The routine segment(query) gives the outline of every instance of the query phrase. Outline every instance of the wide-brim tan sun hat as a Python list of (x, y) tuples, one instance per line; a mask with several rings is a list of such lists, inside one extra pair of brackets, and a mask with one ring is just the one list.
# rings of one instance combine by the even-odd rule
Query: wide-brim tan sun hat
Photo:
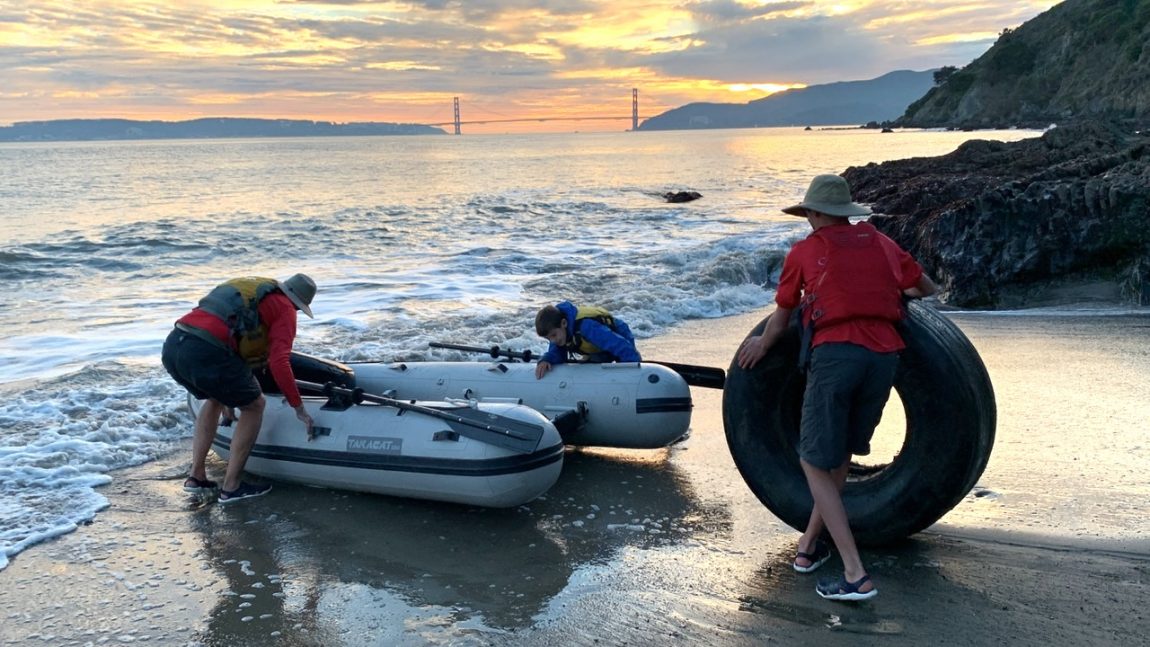
[(859, 216), (872, 214), (871, 209), (863, 205), (852, 201), (849, 186), (845, 179), (840, 176), (831, 174), (817, 175), (811, 182), (802, 202), (781, 210), (785, 213), (798, 216), (805, 216), (805, 210), (810, 210), (832, 216), (841, 217)]
[(300, 272), (283, 281), (277, 281), (280, 289), (293, 303), (298, 309), (302, 311), (310, 318), (314, 318), (310, 306), (317, 290), (316, 283), (308, 276)]

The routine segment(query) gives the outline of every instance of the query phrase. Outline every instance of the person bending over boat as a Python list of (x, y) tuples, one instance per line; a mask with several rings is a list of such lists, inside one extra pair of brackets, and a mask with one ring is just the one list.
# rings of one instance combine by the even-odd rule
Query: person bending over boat
[(868, 455), (872, 437), (890, 393), (900, 350), (906, 346), (894, 324), (903, 317), (902, 296), (926, 297), (938, 289), (914, 258), (867, 221), (852, 225), (847, 217), (870, 214), (870, 209), (852, 201), (847, 181), (838, 175), (819, 175), (813, 179), (802, 203), (783, 209), (785, 213), (806, 218), (814, 231), (807, 238), (795, 244), (785, 258), (776, 294), (777, 307), (761, 335), (749, 337), (737, 351), (738, 366), (747, 370), (760, 361), (788, 327), (793, 310), (800, 307), (804, 325), (812, 328), (806, 386), (801, 410), (799, 456), (814, 503), (809, 522), (799, 542), (793, 568), (800, 573), (812, 573), (830, 557), (830, 548), (819, 539), (825, 526), (841, 556), (845, 573), (841, 578), (820, 580), (815, 589), (821, 597), (838, 600), (864, 600), (877, 595), (877, 589), (861, 562), (841, 497), (852, 454)]
[(637, 362), (641, 360), (633, 335), (625, 322), (601, 307), (591, 306), (577, 307), (568, 300), (555, 305), (545, 306), (538, 311), (535, 322), (537, 334), (550, 342), (548, 349), (536, 364), (536, 379), (542, 378), (555, 365), (571, 361), (574, 355), (583, 355), (582, 361), (593, 362)]
[(290, 363), (290, 355), (296, 333), (297, 309), (312, 317), (310, 305), (316, 292), (316, 283), (305, 274), (296, 274), (284, 281), (258, 277), (237, 278), (219, 285), (200, 301), (197, 307), (179, 319), (163, 345), (162, 363), (172, 378), (198, 399), (207, 401), (197, 416), (193, 441), (191, 473), (184, 484), (184, 491), (201, 494), (217, 489), (218, 483), (207, 479), (205, 461), (217, 432), (221, 415), (235, 420), (234, 408), (241, 412), (231, 440), (229, 458), (219, 501), (225, 503), (265, 494), (272, 488), (270, 484), (258, 485), (242, 482), (241, 474), (259, 432), (266, 403), (252, 369), (266, 366), (307, 432), (314, 422), (303, 404)]

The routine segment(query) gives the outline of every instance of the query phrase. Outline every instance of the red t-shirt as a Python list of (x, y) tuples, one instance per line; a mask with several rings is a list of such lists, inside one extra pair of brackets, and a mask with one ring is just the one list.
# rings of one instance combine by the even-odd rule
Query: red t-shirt
[[(268, 326), (268, 367), (277, 385), (292, 407), (300, 406), (302, 400), (290, 365), (290, 355), (296, 332), (297, 318), (295, 306), (287, 296), (278, 292), (273, 292), (261, 300), (258, 309), (260, 321)], [(235, 341), (231, 336), (225, 321), (210, 313), (197, 308), (178, 320), (180, 323), (207, 331), (231, 348), (237, 350)]]
[[(780, 308), (798, 309), (805, 290), (818, 281), (825, 263), (824, 258), (829, 246), (812, 232), (807, 238), (794, 245), (785, 258), (775, 300)], [(894, 352), (905, 348), (903, 340), (891, 322), (877, 319), (856, 319), (825, 328), (816, 327), (811, 347), (830, 342), (847, 342), (862, 346), (876, 352)], [(833, 225), (829, 227), (867, 227), (873, 231), (884, 254), (875, 256), (874, 263), (887, 263), (894, 274), (900, 291), (916, 286), (923, 272), (921, 266), (892, 240), (879, 232), (870, 223), (861, 222), (854, 225)], [(827, 279), (834, 279), (833, 272)]]

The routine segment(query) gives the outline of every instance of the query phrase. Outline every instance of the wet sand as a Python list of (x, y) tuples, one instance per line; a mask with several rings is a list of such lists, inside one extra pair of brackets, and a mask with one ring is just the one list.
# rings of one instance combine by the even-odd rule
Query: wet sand
[[(1150, 398), (1150, 316), (1018, 315), (951, 314), (979, 349), (995, 384), (999, 421), (995, 448), (986, 472), (973, 493), (936, 525), (896, 546), (862, 551), (881, 592), (873, 601), (854, 605), (824, 601), (812, 592), (816, 575), (799, 575), (789, 568), (797, 533), (770, 515), (743, 483), (725, 446), (719, 390), (696, 389), (692, 433), (687, 442), (656, 451), (568, 451), (561, 480), (544, 498), (513, 510), (487, 510), (277, 484), (271, 495), (229, 507), (194, 502), (180, 488), (188, 458), (186, 447), (147, 465), (117, 472), (103, 492), (112, 504), (86, 527), (23, 552), (0, 575), (0, 643), (7, 645), (657, 645), (661, 644), (980, 645), (1139, 644), (1150, 630), (1150, 470)], [(762, 315), (694, 322), (641, 347), (648, 358), (726, 367), (739, 341)], [(833, 558), (817, 575), (837, 575), (841, 565)], [(217, 460), (208, 471), (218, 477), (224, 468)], [(893, 434), (889, 418), (879, 435)]]

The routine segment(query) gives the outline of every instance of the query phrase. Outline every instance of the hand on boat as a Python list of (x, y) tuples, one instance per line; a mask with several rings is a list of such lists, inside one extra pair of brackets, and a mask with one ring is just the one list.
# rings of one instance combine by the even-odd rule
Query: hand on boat
[(541, 379), (551, 368), (551, 363), (544, 360), (540, 360), (536, 366), (535, 373), (536, 379)]
[(311, 430), (314, 424), (313, 420), (306, 408), (302, 403), (300, 405), (294, 408), (298, 419), (304, 423), (305, 429), (309, 436), (309, 441), (312, 439)]

